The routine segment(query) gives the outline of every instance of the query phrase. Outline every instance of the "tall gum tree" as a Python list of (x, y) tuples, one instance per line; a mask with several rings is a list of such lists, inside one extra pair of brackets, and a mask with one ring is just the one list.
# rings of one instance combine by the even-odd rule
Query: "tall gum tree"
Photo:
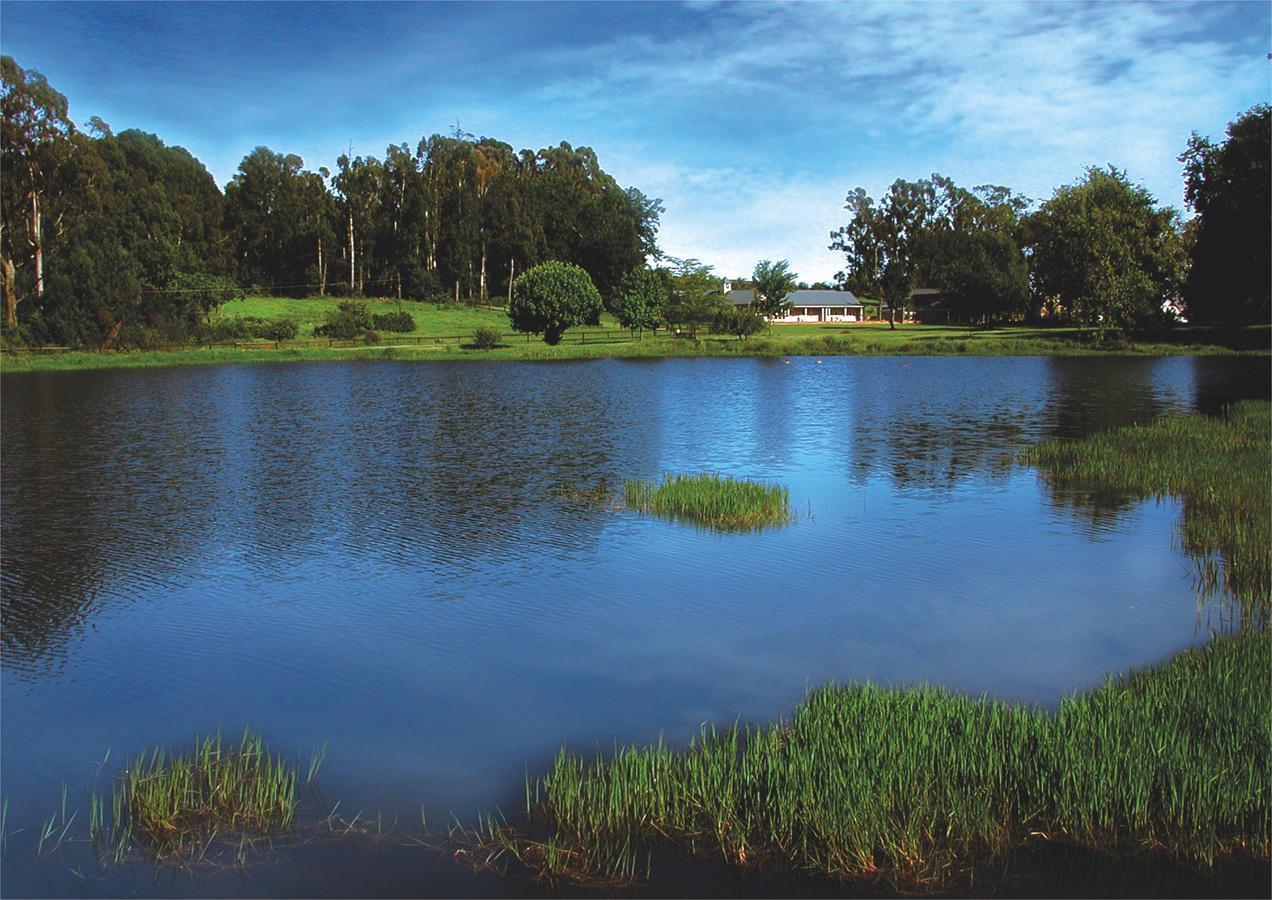
[(24, 70), (8, 55), (0, 58), (0, 110), (4, 119), (0, 131), (0, 162), (5, 174), (1, 191), (3, 211), (0, 218), (0, 269), (5, 297), (5, 322), (7, 329), (16, 327), (19, 295), (15, 270), (29, 258), (33, 293), (38, 299), (45, 291), (44, 266), (46, 210), (54, 193), (59, 169), (66, 164), (73, 152), (75, 127), (69, 118), (67, 98), (50, 86), (42, 73)]

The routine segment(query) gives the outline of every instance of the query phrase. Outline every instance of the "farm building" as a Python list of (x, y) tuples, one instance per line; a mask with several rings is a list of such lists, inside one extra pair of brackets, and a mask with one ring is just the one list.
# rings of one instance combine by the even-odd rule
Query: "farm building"
[[(786, 297), (790, 307), (786, 316), (771, 320), (780, 323), (841, 322), (861, 322), (864, 317), (864, 307), (852, 292), (833, 290), (796, 290)], [(729, 290), (726, 295), (728, 300), (736, 306), (748, 306), (754, 301), (754, 290)]]

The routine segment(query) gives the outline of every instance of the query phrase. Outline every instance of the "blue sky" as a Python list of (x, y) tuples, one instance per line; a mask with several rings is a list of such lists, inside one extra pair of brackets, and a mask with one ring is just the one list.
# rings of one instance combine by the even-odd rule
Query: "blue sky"
[(665, 200), (660, 244), (671, 255), (697, 257), (727, 275), (746, 274), (760, 258), (786, 258), (805, 280), (828, 279), (841, 268), (840, 256), (826, 249), (828, 232), (844, 222), (843, 196), (859, 185), (876, 197), (895, 179), (942, 173), (965, 185), (1002, 183), (1038, 200), (1080, 176), (1085, 165), (1115, 163), (1167, 204), (1183, 207), (1179, 155), (1191, 130), (1220, 137), (1227, 121), (1270, 96), (1272, 3), (886, 4), (292, 3), (28, 3), (0, 2), (0, 51), (45, 74), (68, 98), (77, 123), (97, 114), (117, 130), (139, 127), (192, 151), (223, 185), (255, 145), (301, 155), (309, 166), (329, 165), (352, 144), (355, 154), (383, 155), (384, 148), (454, 127), (534, 149), (563, 140), (592, 147), (617, 180)]

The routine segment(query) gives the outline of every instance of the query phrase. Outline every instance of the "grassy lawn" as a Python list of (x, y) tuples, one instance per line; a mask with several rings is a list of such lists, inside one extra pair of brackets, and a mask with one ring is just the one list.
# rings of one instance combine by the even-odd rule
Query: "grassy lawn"
[[(402, 309), (412, 315), (418, 330), (407, 335), (381, 334), (378, 346), (342, 348), (304, 346), (313, 338), (313, 329), (338, 302), (331, 298), (252, 297), (225, 304), (217, 315), (295, 320), (301, 328), (296, 341), (276, 349), (273, 344), (244, 342), (237, 348), (218, 347), (152, 351), (1, 355), (0, 372), (247, 362), (365, 358), (432, 359), (571, 359), (607, 357), (845, 355), (1143, 355), (1268, 353), (1272, 338), (1272, 326), (1228, 328), (1184, 326), (1122, 346), (1103, 348), (1094, 345), (1089, 329), (1013, 326), (988, 329), (954, 325), (901, 325), (892, 330), (887, 323), (774, 325), (770, 331), (745, 340), (702, 332), (696, 342), (661, 331), (635, 340), (607, 313), (599, 326), (568, 330), (562, 343), (550, 348), (539, 338), (513, 332), (502, 308), (403, 302)], [(483, 325), (503, 332), (503, 346), (484, 352), (467, 346), (473, 331)], [(397, 301), (375, 300), (369, 304), (373, 314), (397, 311)]]

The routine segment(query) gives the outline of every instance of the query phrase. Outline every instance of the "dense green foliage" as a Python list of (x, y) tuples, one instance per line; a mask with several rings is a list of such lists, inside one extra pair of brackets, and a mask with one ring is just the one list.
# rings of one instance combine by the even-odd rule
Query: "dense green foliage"
[(259, 147), (245, 157), (223, 195), (205, 168), (186, 151), (134, 130), (115, 135), (96, 117), (87, 134), (72, 123), (66, 99), (38, 73), (25, 71), (11, 57), (3, 57), (0, 205), (0, 286), (4, 293), (6, 339), (19, 343), (125, 348), (191, 339), (215, 309), (217, 291), (190, 289), (190, 279), (218, 277), (290, 297), (332, 293), (439, 300), (502, 298), (515, 274), (545, 260), (564, 260), (583, 267), (608, 297), (624, 276), (655, 254), (660, 202), (633, 188), (623, 189), (602, 168), (591, 149), (564, 144), (534, 152), (459, 132), (386, 148), (385, 158), (339, 156), (333, 169), (306, 170), (300, 157)]
[(513, 285), (512, 298), (508, 308), (508, 317), (513, 329), (526, 333), (543, 334), (545, 344), (556, 345), (567, 328), (598, 320), (602, 311), (602, 299), (587, 272), (578, 266), (553, 260), (539, 265), (517, 277)]
[(663, 315), (669, 325), (676, 326), (690, 337), (696, 339), (698, 330), (710, 326), (728, 302), (720, 291), (721, 283), (712, 273), (712, 267), (694, 259), (683, 259), (667, 257), (668, 266), (658, 270), (667, 290), (667, 301)]
[(640, 331), (656, 329), (662, 318), (664, 308), (667, 302), (667, 288), (663, 278), (657, 272), (644, 268), (638, 268), (627, 274), (620, 284), (612, 308), (613, 313), (623, 327)]
[(756, 266), (753, 273), (752, 280), (754, 295), (753, 306), (762, 316), (772, 319), (781, 318), (786, 314), (790, 306), (787, 297), (796, 287), (797, 282), (795, 274), (789, 270), (789, 261), (782, 260), (775, 263), (769, 260), (761, 260)]
[(981, 186), (969, 191), (934, 173), (931, 178), (913, 182), (897, 180), (878, 204), (859, 187), (846, 197), (846, 208), (852, 215), (849, 223), (831, 234), (831, 248), (845, 252), (847, 267), (838, 277), (842, 285), (858, 294), (883, 297), (894, 309), (910, 307), (913, 288), (935, 288), (955, 298), (956, 312), (966, 322), (1005, 318), (1023, 312), (1028, 295), (1028, 276), (1021, 236), (1021, 216), (1029, 202), (1000, 186)]
[(372, 330), (379, 331), (401, 333), (407, 333), (415, 331), (416, 327), (415, 321), (412, 315), (406, 312), (393, 312), (381, 314), (372, 314), (371, 325)]
[(530, 813), (553, 831), (545, 844), (487, 825), (486, 839), (552, 875), (631, 877), (651, 846), (674, 840), (742, 865), (768, 861), (837, 878), (881, 878), (906, 887), (936, 888), (957, 884), (971, 872), (1034, 840), (1062, 841), (1103, 851), (1136, 853), (1148, 848), (1204, 864), (1229, 851), (1267, 857), (1270, 841), (1272, 698), (1266, 686), (1272, 651), (1266, 632), (1252, 630), (1182, 654), (1166, 664), (1110, 681), (1087, 694), (1064, 698), (1056, 714), (926, 687), (887, 689), (868, 685), (831, 685), (811, 691), (790, 720), (759, 728), (708, 728), (684, 751), (663, 745), (624, 749), (593, 762), (563, 750), (548, 775), (527, 785)]
[(789, 491), (784, 487), (726, 476), (704, 473), (696, 475), (665, 475), (660, 484), (628, 479), (624, 485), (624, 501), (628, 507), (653, 514), (703, 525), (725, 531), (749, 531), (791, 523), (792, 517), (789, 502)]
[(498, 329), (486, 326), (483, 326), (476, 329), (473, 336), (473, 345), (476, 349), (485, 350), (489, 350), (494, 349), (500, 346), (502, 339), (502, 335)]
[(1157, 208), (1149, 192), (1130, 183), (1125, 173), (1111, 167), (1107, 169), (1091, 168), (1078, 183), (1062, 187), (1031, 217), (1028, 228), (1033, 278), (1039, 294), (1055, 299), (1078, 322), (1110, 328), (1137, 329), (1161, 321), (1163, 304), (1178, 298), (1186, 259), (1175, 210)]
[(1188, 312), (1194, 320), (1267, 321), (1272, 313), (1272, 107), (1261, 103), (1227, 126), (1228, 139), (1218, 146), (1194, 132), (1180, 160), (1185, 164), (1185, 198), (1196, 213), (1193, 232), (1192, 263), (1183, 292)]
[(315, 336), (326, 337), (347, 340), (364, 335), (375, 327), (374, 319), (366, 301), (341, 301), (335, 309), (328, 312), (323, 324), (314, 328)]
[(734, 306), (730, 304), (721, 306), (715, 316), (711, 329), (720, 334), (730, 334), (742, 339), (758, 333), (764, 329), (767, 323), (764, 314), (752, 306)]
[(1247, 400), (1234, 406), (1227, 417), (1214, 418), (1197, 415), (1171, 417), (1149, 425), (1125, 428), (1075, 441), (1050, 441), (1025, 451), (1024, 460), (1039, 467), (1047, 482), (1061, 488), (1184, 498), (1184, 516), (1181, 538), (1184, 549), (1200, 560), (1203, 586), (1223, 588), (1237, 598), (1248, 617), (1266, 623), (1272, 601), (1272, 483), (1269, 478), (1269, 465), (1272, 460), (1272, 403)]

